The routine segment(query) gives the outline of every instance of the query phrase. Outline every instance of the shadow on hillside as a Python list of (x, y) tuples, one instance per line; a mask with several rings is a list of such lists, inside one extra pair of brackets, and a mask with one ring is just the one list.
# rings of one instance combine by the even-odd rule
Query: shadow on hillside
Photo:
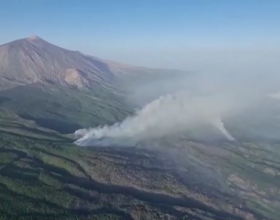
[(17, 158), (22, 158), (27, 156), (27, 153), (23, 151), (12, 148), (11, 149), (8, 145), (7, 147), (5, 146), (1, 147), (0, 148), (0, 153), (12, 153), (17, 155)]
[(0, 97), (0, 105), (5, 102), (10, 101), (10, 99), (5, 97)]
[[(97, 219), (103, 219), (102, 216), (112, 215), (116, 218), (121, 219), (133, 220), (130, 214), (117, 208), (111, 207), (104, 207), (97, 209), (76, 208), (66, 207), (63, 205), (59, 205), (40, 197), (40, 195), (32, 195), (32, 197), (25, 192), (20, 190), (17, 192), (11, 190), (4, 184), (0, 183), (0, 202), (11, 203), (11, 209), (0, 208), (0, 218), (3, 219), (44, 219), (48, 220), (53, 219), (73, 219), (73, 217), (81, 219)], [(24, 211), (22, 210), (13, 209), (18, 206), (21, 207), (25, 207)], [(53, 213), (48, 213), (49, 208), (55, 212)], [(34, 207), (35, 209), (39, 208), (40, 211), (34, 211)], [(7, 198), (12, 198), (12, 200), (6, 199)], [(16, 214), (20, 211), (20, 215)], [(43, 207), (48, 209), (42, 209)]]
[(33, 150), (38, 151), (36, 152), (41, 152), (48, 155), (52, 157), (54, 157), (58, 158), (63, 161), (63, 160), (67, 161), (72, 164), (81, 172), (87, 177), (89, 178), (89, 176), (81, 166), (80, 164), (75, 161), (64, 156), (52, 153), (45, 150), (41, 148), (34, 147)]
[[(187, 213), (185, 211), (176, 209), (175, 206), (190, 209), (200, 210), (203, 212), (209, 213), (217, 218), (226, 219), (241, 220), (243, 218), (225, 211), (218, 210), (205, 204), (201, 201), (192, 198), (182, 197), (174, 197), (170, 195), (144, 191), (132, 187), (102, 183), (90, 178), (80, 177), (75, 176), (66, 169), (49, 164), (47, 164), (40, 160), (33, 157), (30, 165), (46, 172), (53, 178), (64, 184), (63, 190), (74, 197), (94, 203), (100, 203), (98, 198), (79, 190), (80, 187), (89, 190), (96, 191), (110, 197), (110, 195), (123, 195), (129, 198), (137, 199), (156, 207), (166, 213), (171, 214), (181, 219), (187, 216), (191, 219), (199, 220), (200, 218)], [(31, 184), (38, 181), (38, 170), (10, 165), (1, 175), (6, 176), (12, 179), (20, 179), (28, 184)], [(67, 214), (66, 215), (86, 216), (93, 215), (111, 214), (123, 217), (123, 219), (133, 219), (128, 213), (115, 209), (111, 209), (106, 207), (99, 210), (86, 210), (82, 208), (76, 208), (66, 209)], [(52, 219), (56, 215), (48, 215), (45, 213), (37, 213), (27, 212), (23, 217), (33, 217), (35, 216), (39, 219)], [(54, 204), (44, 200), (35, 199), (25, 196), (26, 200), (35, 203), (40, 202), (52, 207)], [(64, 207), (59, 206), (53, 208), (60, 209), (65, 209)], [(76, 189), (68, 187), (68, 185), (74, 185)], [(56, 217), (65, 217), (65, 216), (57, 214)], [(14, 152), (20, 155), (23, 152)]]
[[(71, 142), (72, 144), (71, 139), (64, 137), (58, 137), (62, 140), (54, 140), (38, 137), (32, 137), (28, 135), (21, 134), (13, 132), (6, 131), (0, 130), (2, 134), (6, 134), (7, 135), (21, 138), (28, 139), (28, 142), (31, 143), (31, 141), (36, 141), (37, 143), (44, 142), (61, 143), (69, 143)], [(10, 143), (5, 145), (10, 146), (11, 144), (11, 147), (13, 143), (12, 142)]]
[(7, 166), (0, 171), (1, 176), (7, 177), (14, 180), (19, 180), (24, 181), (30, 183), (36, 183), (37, 180), (40, 173), (40, 172), (34, 169), (26, 168), (17, 166), (13, 164), (11, 164)]
[(46, 136), (50, 136), (50, 135), (58, 139), (68, 140), (70, 139), (61, 136), (56, 133), (55, 132), (51, 133), (47, 131), (44, 131), (29, 127), (28, 127), (24, 125), (19, 125), (19, 127), (23, 130), (37, 134)]
[[(46, 164), (41, 161), (37, 159), (34, 162), (34, 166), (40, 167), (45, 170), (54, 178), (61, 182), (66, 184), (70, 184), (90, 190), (98, 191), (99, 193), (110, 194), (122, 194), (127, 196), (132, 197), (145, 202), (151, 203), (159, 208), (164, 206), (178, 206), (186, 208), (195, 209), (199, 209), (206, 212), (211, 213), (216, 216), (219, 217), (231, 219), (241, 220), (242, 218), (236, 215), (229, 213), (225, 211), (218, 210), (192, 198), (182, 197), (179, 198), (164, 194), (142, 191), (138, 189), (132, 187), (108, 184), (95, 181), (95, 180), (82, 177), (78, 177), (73, 175), (66, 170), (49, 164)], [(78, 195), (78, 191), (74, 192), (69, 190), (67, 191), (77, 195)], [(60, 175), (54, 175), (53, 173), (56, 173)], [(84, 196), (81, 193), (80, 196)]]
[[(47, 207), (61, 212), (65, 209), (64, 208), (58, 205), (51, 202), (44, 200), (46, 199), (33, 198), (25, 194), (26, 192), (22, 191), (23, 194), (16, 192), (12, 191), (8, 186), (10, 185), (5, 185), (2, 183), (0, 183), (0, 203), (5, 202), (11, 206), (9, 210), (7, 207), (2, 208), (0, 205), (0, 215), (1, 219), (41, 219), (41, 218), (37, 218), (34, 216), (38, 215), (38, 217), (41, 215), (43, 218), (44, 214), (35, 213), (31, 213), (29, 214), (29, 210), (32, 210), (31, 206), (40, 207), (47, 206)], [(18, 204), (20, 208), (21, 207), (25, 206), (27, 208), (23, 211), (28, 213), (28, 214), (24, 214), (22, 213), (19, 215), (15, 214), (19, 211), (17, 206)], [(23, 218), (26, 216), (33, 217), (31, 218)], [(20, 189), (17, 190), (20, 192)], [(48, 216), (47, 213), (46, 216)], [(10, 199), (5, 199), (8, 198)]]
[(66, 134), (73, 133), (77, 130), (81, 128), (81, 126), (77, 124), (56, 119), (47, 118), (33, 117), (28, 115), (22, 114), (19, 115), (19, 116), (25, 119), (34, 121), (37, 125), (56, 131), (62, 134)]
[[(32, 213), (32, 212), (27, 214), (21, 215), (20, 220), (27, 219), (31, 219), (50, 220), (57, 220), (62, 219), (60, 220), (76, 219), (117, 219), (134, 220), (129, 214), (119, 210), (112, 208), (101, 208), (99, 209), (92, 210), (80, 209), (75, 209), (65, 210), (65, 214), (46, 214), (48, 213), (43, 214), (36, 212)], [(108, 218), (108, 215), (112, 215), (115, 217), (109, 218)]]

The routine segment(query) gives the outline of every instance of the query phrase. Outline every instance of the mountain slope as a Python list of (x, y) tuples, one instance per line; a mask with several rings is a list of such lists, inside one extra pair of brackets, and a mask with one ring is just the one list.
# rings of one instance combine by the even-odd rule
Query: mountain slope
[[(72, 133), (77, 129), (86, 126), (97, 126), (101, 124), (112, 124), (122, 119), (128, 115), (129, 107), (125, 102), (116, 85), (118, 80), (116, 75), (108, 64), (100, 59), (84, 55), (79, 52), (67, 50), (51, 44), (36, 36), (31, 37), (18, 40), (0, 46), (0, 118), (5, 118), (7, 114), (12, 121), (17, 120), (26, 120), (31, 121), (36, 124), (37, 128), (45, 128), (53, 130), (60, 133)], [(114, 64), (114, 72), (118, 65)]]
[[(279, 216), (279, 148), (268, 143), (202, 143), (183, 139), (177, 140), (168, 138), (158, 143), (148, 143), (146, 147), (121, 147), (113, 146), (107, 147), (81, 148), (73, 145), (74, 139), (67, 133), (73, 133), (77, 128), (110, 124), (120, 121), (132, 113), (132, 107), (126, 100), (124, 91), (162, 76), (182, 72), (171, 70), (160, 70), (124, 65), (60, 48), (35, 36), (19, 40), (0, 46), (0, 219), (106, 219), (110, 220), (125, 219), (131, 220), (154, 219), (178, 220), (187, 219), (201, 220), (228, 219), (236, 220), (275, 219)], [(150, 88), (142, 87), (141, 92)]]
[(131, 66), (101, 59), (96, 57), (85, 55), (77, 51), (68, 50), (54, 45), (36, 36), (31, 37), (17, 40), (0, 46), (0, 111), (5, 113), (9, 112), (17, 117), (21, 117), (38, 122), (43, 127), (47, 125), (48, 129), (50, 123), (42, 123), (42, 121), (48, 121), (57, 126), (50, 126), (55, 130), (62, 133), (73, 132), (78, 128), (82, 126), (97, 126), (101, 124), (112, 124), (122, 119), (131, 112), (131, 107), (125, 100), (125, 91), (129, 86), (133, 88), (136, 84), (145, 83), (148, 76), (159, 77), (163, 74), (167, 74), (171, 72), (170, 70), (162, 70)]
[(79, 91), (62, 86), (55, 86), (36, 83), (9, 89), (0, 92), (0, 115), (8, 112), (16, 116), (36, 122), (39, 126), (49, 128), (60, 133), (72, 133), (76, 130), (85, 126), (97, 126), (101, 124), (111, 124), (124, 118), (128, 114), (128, 107), (124, 105), (121, 99), (113, 93), (109, 93), (101, 88), (95, 88), (94, 92)]
[(72, 86), (80, 88), (90, 88), (99, 83), (104, 83), (115, 79), (114, 71), (116, 71), (120, 68), (114, 63), (111, 68), (110, 65), (100, 59), (84, 55), (80, 52), (67, 50), (56, 46), (36, 36), (32, 37), (18, 40), (0, 46), (0, 79), (2, 87), (9, 84), (14, 85), (23, 85), (40, 82), (63, 85)]
[(33, 38), (20, 39), (4, 45), (0, 46), (0, 61), (1, 59), (0, 72), (1, 80), (13, 84), (27, 84), (37, 82), (41, 82), (82, 87), (89, 87), (101, 81), (108, 80), (113, 77), (114, 77), (107, 64), (81, 54), (81, 53), (60, 48), (49, 43), (38, 37), (31, 37)]
[(67, 50), (52, 44), (36, 36), (32, 36), (32, 37), (16, 40), (0, 46), (0, 89), (10, 88), (19, 85), (24, 85), (32, 83), (43, 83), (68, 86), (68, 87), (84, 89), (86, 88), (91, 89), (96, 85), (111, 86), (112, 83), (121, 80), (125, 80), (125, 78), (136, 77), (140, 78), (146, 75), (157, 74), (175, 73), (175, 70), (167, 70), (138, 67), (128, 65), (105, 60), (95, 57), (86, 55), (76, 51)]

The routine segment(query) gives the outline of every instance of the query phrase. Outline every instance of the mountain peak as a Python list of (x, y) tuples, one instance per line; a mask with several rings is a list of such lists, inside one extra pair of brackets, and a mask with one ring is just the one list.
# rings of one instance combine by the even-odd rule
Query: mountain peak
[(36, 35), (33, 35), (25, 39), (30, 40), (37, 40), (42, 39)]
[(113, 62), (106, 61), (102, 59), (86, 55), (78, 52), (65, 49), (48, 42), (34, 34), (33, 36), (23, 38), (1, 45), (0, 46), (0, 90), (19, 85), (26, 85), (36, 83), (48, 83), (48, 84), (79, 88), (91, 89), (98, 84), (107, 83), (115, 79), (118, 74), (131, 73), (140, 73), (145, 72), (145, 69), (141, 69), (120, 64)]
[(102, 60), (97, 59), (72, 51), (59, 47), (50, 43), (35, 35), (27, 37), (10, 42), (0, 46), (0, 89), (20, 85), (26, 85), (36, 83), (48, 83), (48, 84), (79, 88), (91, 88), (99, 83), (103, 83), (114, 79), (114, 75), (107, 63)]

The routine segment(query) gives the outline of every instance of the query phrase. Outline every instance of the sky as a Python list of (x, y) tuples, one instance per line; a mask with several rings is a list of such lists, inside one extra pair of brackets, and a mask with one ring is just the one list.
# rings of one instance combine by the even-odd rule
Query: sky
[(274, 0), (131, 0), (0, 0), (0, 25), (1, 29), (0, 44), (21, 38), (36, 35), (52, 43), (68, 49), (80, 51), (84, 53), (107, 59), (140, 66), (196, 70), (211, 68), (216, 69), (220, 68), (222, 63), (226, 63), (230, 60), (234, 60), (239, 63), (245, 62), (251, 65), (260, 61), (264, 62), (262, 69), (271, 64), (276, 65), (280, 54), (280, 0)]

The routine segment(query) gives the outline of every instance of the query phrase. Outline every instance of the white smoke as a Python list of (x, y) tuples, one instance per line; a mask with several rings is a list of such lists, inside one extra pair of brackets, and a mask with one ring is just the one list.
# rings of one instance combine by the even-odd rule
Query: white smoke
[(204, 125), (210, 125), (214, 128), (217, 128), (228, 140), (234, 140), (234, 139), (225, 128), (221, 119), (233, 109), (233, 104), (231, 100), (227, 100), (228, 97), (218, 96), (205, 96), (195, 97), (186, 92), (181, 92), (170, 95), (163, 96), (153, 101), (148, 104), (134, 115), (127, 118), (122, 122), (110, 126), (106, 126), (89, 129), (82, 129), (75, 132), (76, 135), (82, 137), (75, 142), (81, 146), (96, 144), (98, 140), (102, 139), (111, 140), (130, 140), (137, 141), (150, 138), (159, 138), (180, 132), (192, 131)]
[(226, 129), (224, 125), (224, 124), (220, 118), (218, 118), (213, 121), (213, 125), (217, 127), (219, 130), (228, 140), (233, 141), (235, 140), (232, 136)]
[[(243, 118), (247, 119), (251, 117), (255, 117), (249, 122), (256, 120), (260, 121), (260, 127), (264, 127), (261, 118), (265, 118), (269, 108), (262, 111), (261, 109), (266, 108), (266, 104), (267, 95), (273, 92), (278, 86), (279, 78), (271, 76), (269, 80), (261, 74), (256, 75), (252, 77), (252, 73), (248, 74), (240, 72), (239, 75), (227, 74), (197, 74), (174, 74), (160, 75), (158, 78), (154, 76), (141, 81), (129, 81), (126, 86), (129, 96), (127, 101), (134, 106), (137, 106), (140, 110), (136, 111), (134, 115), (128, 117), (123, 121), (110, 126), (105, 125), (94, 128), (82, 129), (75, 132), (77, 139), (76, 144), (82, 146), (121, 144), (122, 145), (138, 142), (144, 140), (154, 139), (171, 136), (178, 134), (185, 134), (188, 136), (209, 137), (214, 134), (218, 134), (222, 137), (231, 141), (235, 140), (236, 133), (240, 134), (240, 125), (236, 125), (235, 121), (243, 114), (242, 123), (242, 128), (247, 129), (246, 124), (243, 123)], [(237, 128), (234, 133), (228, 130), (228, 121)], [(240, 119), (236, 121), (240, 124)]]

